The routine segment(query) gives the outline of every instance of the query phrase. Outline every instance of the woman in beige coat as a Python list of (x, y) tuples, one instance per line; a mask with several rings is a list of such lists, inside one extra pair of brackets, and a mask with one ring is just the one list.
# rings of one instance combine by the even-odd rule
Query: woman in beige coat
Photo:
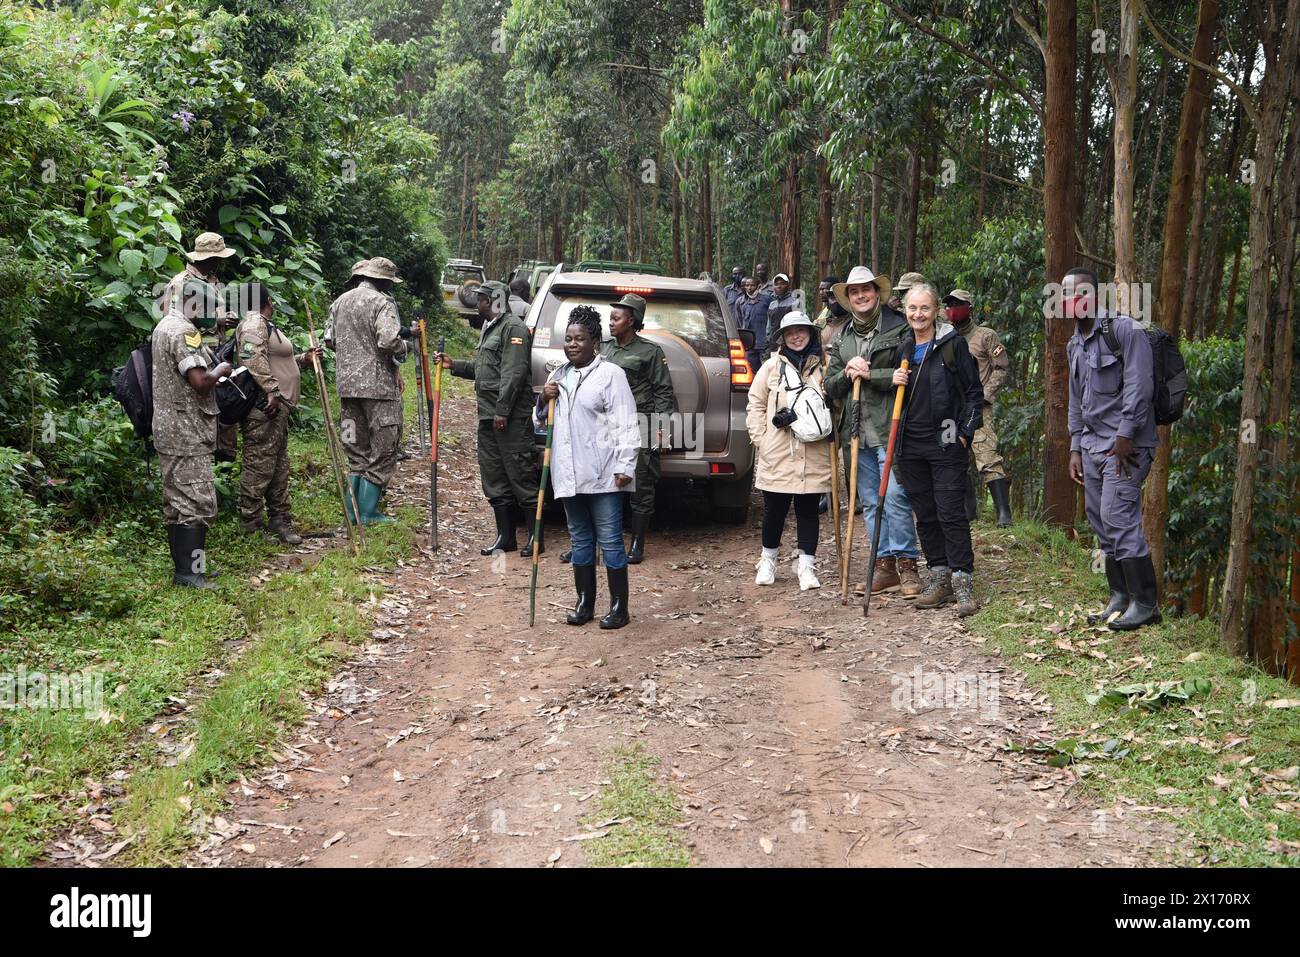
[(801, 591), (821, 586), (814, 569), (819, 533), (819, 498), (831, 489), (829, 438), (807, 443), (799, 439), (791, 429), (790, 403), (801, 385), (813, 388), (824, 396), (825, 361), (816, 327), (806, 314), (795, 310), (784, 317), (777, 335), (782, 342), (756, 374), (749, 393), (746, 424), (756, 451), (755, 486), (763, 492), (762, 553), (757, 566), (756, 585), (773, 585), (782, 532), (792, 503), (795, 509), (798, 550), (797, 568)]

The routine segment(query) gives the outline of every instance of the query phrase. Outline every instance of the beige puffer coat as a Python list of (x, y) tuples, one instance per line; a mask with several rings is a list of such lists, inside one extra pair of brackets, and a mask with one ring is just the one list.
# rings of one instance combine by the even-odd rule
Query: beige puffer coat
[[(793, 393), (785, 389), (783, 381), (793, 386), (800, 375), (785, 356), (777, 352), (762, 365), (755, 376), (749, 393), (746, 424), (756, 452), (755, 487), (765, 491), (800, 494), (829, 492), (831, 488), (831, 471), (829, 439), (806, 444), (796, 438), (791, 429), (777, 429), (771, 421), (777, 410), (788, 406)], [(824, 394), (824, 367), (821, 361), (805, 364), (803, 381)], [(781, 366), (789, 369), (782, 375)]]

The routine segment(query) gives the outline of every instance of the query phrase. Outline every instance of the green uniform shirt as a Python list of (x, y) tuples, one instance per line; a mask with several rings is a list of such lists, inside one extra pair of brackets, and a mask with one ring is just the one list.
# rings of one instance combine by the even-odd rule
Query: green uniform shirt
[(674, 393), (666, 356), (660, 346), (638, 335), (633, 335), (627, 345), (620, 345), (616, 339), (610, 339), (603, 344), (601, 356), (623, 369), (640, 414), (671, 414), (674, 409)]
[(531, 414), (534, 397), (529, 385), (531, 373), (531, 338), (525, 323), (513, 314), (507, 313), (494, 320), (483, 332), (473, 360), (455, 360), (451, 371), (455, 376), (474, 380), (479, 420), (491, 419), (497, 416), (506, 417), (517, 411)]

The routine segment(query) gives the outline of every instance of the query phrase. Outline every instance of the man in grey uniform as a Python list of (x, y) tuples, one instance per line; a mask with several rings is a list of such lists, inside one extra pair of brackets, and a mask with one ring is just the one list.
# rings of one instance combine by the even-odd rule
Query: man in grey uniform
[[(1065, 317), (1075, 320), (1076, 330), (1067, 345), (1070, 372), (1068, 424), (1071, 436), (1070, 477), (1085, 488), (1085, 513), (1102, 549), (1111, 594), (1109, 603), (1100, 614), (1089, 616), (1089, 622), (1105, 621), (1118, 611), (1123, 614), (1108, 625), (1113, 630), (1131, 630), (1160, 621), (1155, 573), (1143, 529), (1141, 507), (1142, 485), (1151, 467), (1156, 441), (1153, 403), (1154, 379), (1151, 347), (1145, 331), (1130, 316), (1112, 315), (1097, 307), (1097, 275), (1090, 270), (1076, 267), (1062, 281), (1062, 304)], [(1122, 358), (1112, 350), (1104, 330), (1110, 329)]]

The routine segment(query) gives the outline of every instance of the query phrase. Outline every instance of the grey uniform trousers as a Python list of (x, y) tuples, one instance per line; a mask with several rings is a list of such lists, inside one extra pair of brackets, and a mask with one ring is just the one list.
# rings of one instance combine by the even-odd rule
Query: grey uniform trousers
[(1129, 467), (1127, 476), (1119, 475), (1116, 459), (1101, 452), (1082, 451), (1086, 515), (1104, 554), (1118, 561), (1143, 557), (1150, 552), (1143, 530), (1141, 506), (1142, 486), (1152, 464), (1154, 449), (1140, 447), (1137, 451), (1137, 465)]

